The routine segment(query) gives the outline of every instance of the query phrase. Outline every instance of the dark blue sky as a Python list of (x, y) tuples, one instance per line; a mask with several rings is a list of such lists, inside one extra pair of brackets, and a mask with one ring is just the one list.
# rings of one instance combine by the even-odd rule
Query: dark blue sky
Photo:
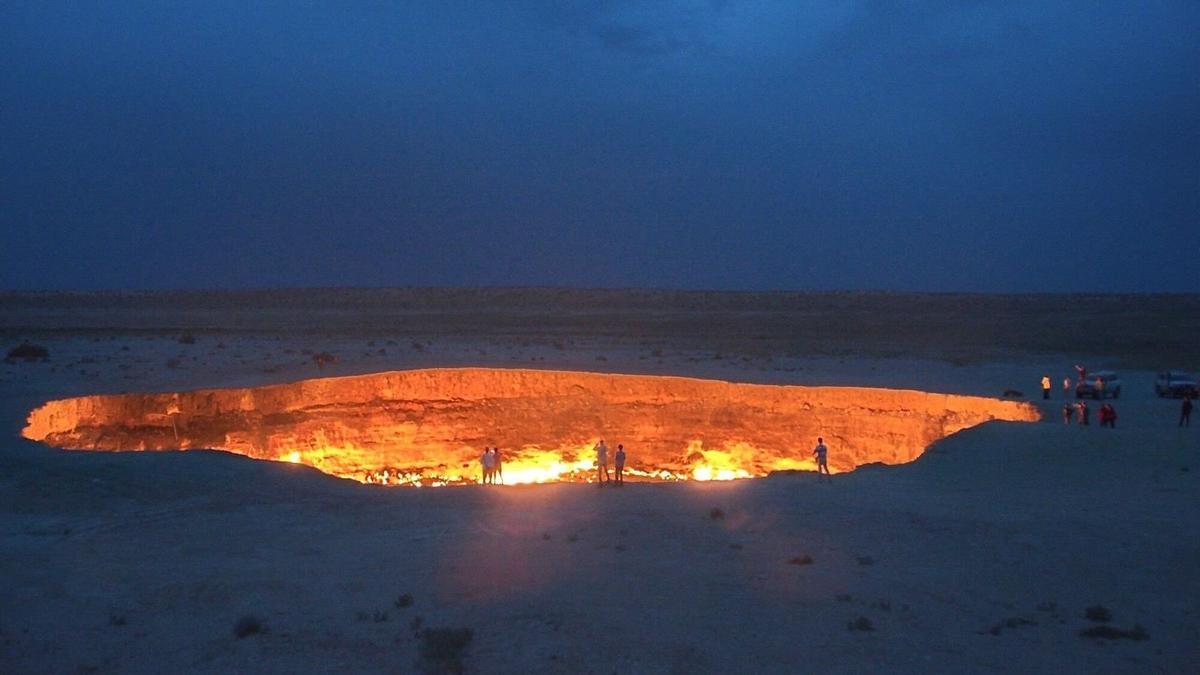
[(631, 286), (744, 289), (872, 289), (964, 291), (1200, 291), (1200, 2), (1029, 1), (701, 1), (359, 2), (160, 2), (8, 0), (0, 12), (0, 288), (470, 285)]

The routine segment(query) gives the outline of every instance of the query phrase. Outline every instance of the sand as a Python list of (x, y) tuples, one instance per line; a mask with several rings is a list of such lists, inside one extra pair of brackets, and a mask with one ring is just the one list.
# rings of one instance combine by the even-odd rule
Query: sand
[[(809, 351), (783, 348), (785, 329), (764, 339), (723, 337), (720, 352), (690, 331), (696, 322), (729, 320), (727, 305), (688, 308), (684, 334), (673, 337), (661, 306), (631, 293), (628, 311), (606, 294), (612, 325), (589, 313), (564, 327), (490, 332), (458, 315), (450, 321), (423, 307), (407, 323), (387, 318), (321, 333), (300, 327), (338, 324), (343, 315), (329, 307), (232, 312), (227, 324), (220, 301), (202, 298), (157, 319), (161, 298), (50, 299), (51, 313), (7, 298), (2, 333), (13, 345), (25, 336), (50, 348), (51, 362), (0, 364), (0, 660), (5, 672), (405, 672), (454, 667), (452, 660), (421, 660), (424, 628), (470, 628), (473, 638), (459, 656), (467, 672), (611, 672), (998, 671), (1189, 672), (1200, 659), (1200, 421), (1185, 431), (1175, 426), (1179, 404), (1152, 396), (1154, 360), (1144, 348), (1087, 356), (1094, 366), (1125, 364), (1117, 430), (1061, 425), (1059, 387), (1041, 424), (992, 423), (946, 438), (911, 465), (861, 468), (822, 486), (810, 473), (722, 483), (642, 484), (609, 491), (583, 485), (401, 489), (362, 486), (299, 467), (215, 453), (76, 453), (51, 450), (18, 438), (26, 412), (47, 399), (95, 393), (254, 385), (317, 376), (436, 365), (490, 365), (665, 373), (756, 382), (881, 386), (997, 396), (1009, 387), (1034, 395), (1042, 371), (1060, 382), (1076, 360), (1067, 332), (1032, 347), (957, 348), (954, 339), (928, 328), (926, 351), (890, 353), (885, 338), (832, 307), (830, 322), (863, 329), (855, 349), (817, 338)], [(1107, 641), (1081, 637), (1087, 607), (1108, 608), (1114, 628), (1141, 626), (1148, 639)], [(245, 614), (259, 617), (266, 631), (237, 639), (233, 627)], [(657, 315), (653, 337), (645, 337), (623, 313)], [(320, 370), (303, 350), (336, 352), (339, 362)], [(1188, 353), (1167, 350), (1160, 357), (1186, 369)], [(972, 323), (955, 332), (980, 337), (988, 331)], [(181, 330), (195, 332), (196, 345), (178, 343)], [(1106, 319), (1101, 302), (1090, 319)], [(1150, 301), (1146, 326), (1157, 323)], [(588, 332), (596, 322), (615, 330)]]

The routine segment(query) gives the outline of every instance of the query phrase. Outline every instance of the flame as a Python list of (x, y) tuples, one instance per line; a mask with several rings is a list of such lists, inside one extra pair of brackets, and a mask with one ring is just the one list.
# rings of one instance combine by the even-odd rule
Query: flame
[[(633, 462), (625, 467), (624, 474), (627, 480), (664, 482), (689, 480), (704, 481), (725, 481), (754, 478), (778, 470), (816, 470), (813, 460), (778, 457), (746, 443), (726, 444), (718, 448), (708, 448), (699, 440), (692, 440), (679, 451), (680, 462), (691, 462), (686, 470), (674, 471), (662, 468), (644, 468)], [(375, 485), (429, 487), (482, 483), (482, 468), (478, 457), (464, 456), (461, 461), (422, 467), (370, 469), (359, 468), (350, 458), (363, 455), (365, 451), (352, 445), (324, 445), (303, 450), (286, 450), (277, 461), (304, 464), (333, 475)], [(503, 455), (502, 472), (497, 478), (498, 485), (521, 485), (560, 482), (596, 482), (598, 476), (593, 442), (581, 446), (563, 449), (545, 449), (534, 446), (526, 446)], [(609, 465), (609, 476), (615, 475), (615, 466)], [(768, 468), (762, 469), (764, 458), (768, 458)]]

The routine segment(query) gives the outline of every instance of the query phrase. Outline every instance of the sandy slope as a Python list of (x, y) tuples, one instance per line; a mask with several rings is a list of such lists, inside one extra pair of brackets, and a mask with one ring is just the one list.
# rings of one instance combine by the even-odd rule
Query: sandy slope
[[(205, 366), (164, 367), (182, 347), (168, 339), (121, 336), (95, 342), (78, 334), (49, 341), (55, 364), (21, 364), (0, 369), (0, 424), (8, 439), (0, 445), (0, 660), (6, 672), (412, 672), (419, 654), (411, 623), (474, 629), (464, 662), (471, 672), (585, 672), (1010, 671), (1189, 672), (1200, 659), (1200, 423), (1182, 432), (1174, 426), (1177, 403), (1152, 399), (1146, 372), (1128, 372), (1117, 431), (1045, 424), (992, 424), (949, 438), (912, 465), (861, 469), (822, 486), (806, 475), (719, 484), (631, 485), (619, 491), (575, 485), (401, 490), (356, 486), (306, 469), (213, 453), (85, 454), (51, 451), (15, 438), (26, 411), (47, 398), (110, 391), (249, 384), (316, 374), (299, 354), (270, 374), (246, 365), (281, 357), (287, 338), (225, 336), (195, 345), (207, 354)], [(772, 381), (863, 384), (991, 394), (1010, 386), (1031, 391), (1041, 370), (1064, 371), (1070, 360), (988, 362), (966, 367), (903, 359), (774, 357), (762, 362), (695, 361), (685, 349), (642, 360), (647, 350), (608, 350), (604, 368)], [(432, 350), (350, 357), (348, 342), (328, 343), (346, 356), (335, 372), (358, 372), (432, 362), (538, 363), (597, 368), (591, 347), (558, 349), (459, 336)], [(1143, 626), (1150, 640), (1105, 643), (1078, 637), (1086, 606), (1109, 607), (1115, 627)], [(263, 617), (269, 632), (237, 641), (231, 627), (246, 612)], [(859, 616), (871, 620), (870, 633), (846, 629)], [(415, 598), (410, 608), (392, 606), (403, 592)], [(814, 562), (801, 566), (787, 561), (807, 554)]]

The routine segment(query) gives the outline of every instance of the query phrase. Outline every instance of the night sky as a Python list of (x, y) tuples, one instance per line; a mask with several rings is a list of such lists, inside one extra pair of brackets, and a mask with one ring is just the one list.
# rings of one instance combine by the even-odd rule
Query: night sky
[(1039, 292), (1200, 291), (1200, 2), (1007, 0), (941, 1), (482, 1), (72, 2), (6, 0), (0, 10), (0, 287), (10, 289), (331, 286), (544, 286)]

